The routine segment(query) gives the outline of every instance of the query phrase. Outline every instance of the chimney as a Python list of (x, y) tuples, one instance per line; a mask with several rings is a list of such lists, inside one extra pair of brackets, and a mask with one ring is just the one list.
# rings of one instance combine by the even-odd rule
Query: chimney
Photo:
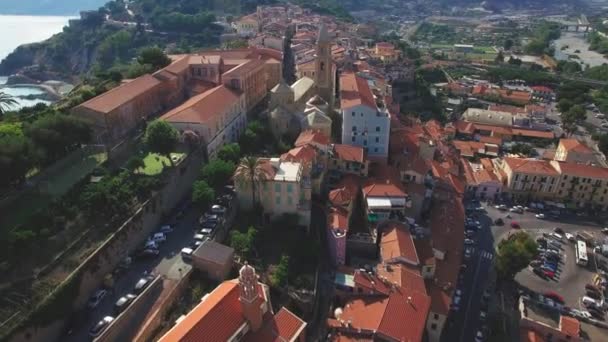
[(255, 269), (246, 263), (239, 271), (239, 286), (240, 294), (239, 298), (245, 319), (249, 322), (252, 331), (257, 331), (262, 326), (263, 318), (263, 314), (261, 306), (258, 300), (260, 296), (258, 290), (259, 286)]

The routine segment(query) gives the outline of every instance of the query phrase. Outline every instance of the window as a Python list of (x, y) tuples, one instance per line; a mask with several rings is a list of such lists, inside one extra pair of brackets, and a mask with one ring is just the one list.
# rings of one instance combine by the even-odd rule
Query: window
[(514, 180), (515, 178), (515, 181), (519, 180), (519, 174), (516, 174)]
[(355, 136), (352, 136), (351, 140), (353, 141), (351, 142), (355, 142), (356, 138)]
[(280, 205), (281, 204), (281, 200), (280, 196), (276, 196), (276, 205)]
[(293, 185), (291, 184), (287, 184), (287, 192), (290, 193), (293, 191)]
[(281, 185), (280, 183), (276, 183), (275, 186), (275, 192), (281, 192)]
[(487, 191), (487, 187), (483, 187), (483, 192), (486, 192)]
[(374, 148), (374, 152), (377, 153), (378, 153), (378, 148)]
[(287, 201), (290, 206), (292, 205), (292, 198), (293, 197), (289, 196)]
[(364, 146), (367, 146), (367, 140), (364, 140), (363, 144), (364, 142)]
[(431, 328), (432, 330), (436, 330), (437, 328), (437, 324), (433, 323), (432, 325), (431, 323)]
[(353, 118), (355, 116), (355, 112), (353, 110), (352, 114)]
[(381, 131), (380, 126), (376, 126), (376, 132), (380, 132)]
[(433, 316), (435, 320), (438, 320), (439, 319), (439, 315), (438, 314), (434, 314)]
[(352, 126), (352, 131), (355, 132), (357, 131), (357, 127), (356, 126)]
[(376, 143), (379, 143), (379, 137), (376, 137), (375, 140)]

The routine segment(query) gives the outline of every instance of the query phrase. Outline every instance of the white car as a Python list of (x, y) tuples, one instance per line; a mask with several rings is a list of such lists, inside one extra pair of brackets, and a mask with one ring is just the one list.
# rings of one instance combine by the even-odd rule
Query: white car
[(471, 239), (465, 239), (464, 242), (465, 245), (473, 245), (476, 243)]
[(484, 336), (482, 332), (480, 331), (478, 331), (475, 338), (475, 342), (483, 342), (484, 340)]
[(455, 305), (459, 305), (460, 301), (461, 301), (461, 297), (457, 296), (456, 295), (453, 299), (453, 302), (451, 302)]
[(570, 233), (565, 233), (565, 236), (567, 240), (574, 242), (576, 241), (576, 239), (574, 235)]
[(106, 316), (92, 327), (89, 332), (89, 336), (93, 338), (100, 336), (103, 331), (110, 325), (114, 319), (114, 317), (110, 316)]
[(192, 248), (186, 247), (181, 250), (181, 252), (182, 258), (187, 259), (191, 259), (194, 251)]
[(144, 249), (149, 249), (154, 250), (158, 249), (158, 244), (154, 241), (152, 240), (148, 240), (144, 246)]
[(538, 213), (540, 214), (536, 214), (535, 217), (538, 219), (545, 219), (545, 215), (542, 213)]
[(160, 233), (167, 234), (173, 232), (173, 227), (172, 229), (171, 225), (164, 225), (162, 226), (161, 226), (159, 231)]
[(563, 236), (557, 233), (554, 232), (549, 235), (559, 241), (562, 241), (563, 237)]
[(194, 240), (197, 241), (203, 241), (208, 238), (202, 234), (195, 234), (194, 236)]
[(152, 241), (158, 244), (159, 243), (165, 242), (167, 240), (165, 234), (163, 233), (156, 233), (150, 237), (149, 240), (150, 241)]
[(98, 289), (94, 294), (89, 300), (88, 303), (88, 307), (92, 309), (97, 307), (105, 297), (107, 293), (107, 291), (103, 289)]

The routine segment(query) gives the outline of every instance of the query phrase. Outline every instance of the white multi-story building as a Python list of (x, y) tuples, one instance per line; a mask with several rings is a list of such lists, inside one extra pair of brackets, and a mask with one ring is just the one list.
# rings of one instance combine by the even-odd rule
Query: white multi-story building
[(353, 73), (343, 73), (340, 78), (340, 99), (342, 119), (342, 143), (350, 145), (359, 146), (365, 149), (370, 159), (378, 158), (384, 160), (387, 158), (390, 132), (390, 115), (384, 104), (383, 99), (376, 96), (372, 93), (368, 80)]

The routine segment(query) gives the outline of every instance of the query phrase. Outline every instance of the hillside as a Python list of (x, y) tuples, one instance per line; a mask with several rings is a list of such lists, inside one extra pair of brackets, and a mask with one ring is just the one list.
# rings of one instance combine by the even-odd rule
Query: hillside
[(73, 15), (77, 14), (82, 10), (87, 10), (96, 9), (104, 5), (109, 0), (21, 0), (17, 1), (7, 0), (3, 0), (0, 9), (0, 14), (35, 15)]

